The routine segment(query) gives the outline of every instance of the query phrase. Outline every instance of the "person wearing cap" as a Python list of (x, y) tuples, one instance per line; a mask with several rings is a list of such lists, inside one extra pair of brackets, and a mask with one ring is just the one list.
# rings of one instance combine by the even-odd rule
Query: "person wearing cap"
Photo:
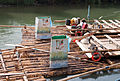
[(85, 22), (86, 24), (86, 20), (87, 19), (83, 18), (80, 23), (80, 24), (78, 25), (82, 27)]
[(85, 23), (86, 21), (85, 17), (84, 19), (83, 17), (82, 22)]

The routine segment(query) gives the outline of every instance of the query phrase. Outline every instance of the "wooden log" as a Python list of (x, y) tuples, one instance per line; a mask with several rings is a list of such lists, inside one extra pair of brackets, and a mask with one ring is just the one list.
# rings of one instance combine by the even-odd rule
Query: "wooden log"
[(113, 32), (112, 33), (109, 29), (110, 32), (98, 32), (93, 35), (102, 35), (106, 34), (111, 35), (116, 35), (120, 33), (120, 32), (115, 32), (117, 31)]
[(59, 28), (63, 27), (67, 27), (64, 25), (60, 25), (55, 27), (57, 28), (61, 27)]
[[(71, 58), (83, 61), (88, 62), (94, 63), (103, 64), (103, 63), (91, 61), (90, 60), (86, 60), (88, 59), (86, 58), (77, 57), (69, 55), (68, 57)], [(84, 65), (83, 63), (82, 66)], [(72, 64), (73, 64), (73, 63), (72, 62)]]
[(0, 76), (8, 76), (19, 75), (23, 75), (25, 73), (0, 73)]
[[(103, 35), (96, 35), (97, 38), (102, 38), (100, 39), (105, 38), (107, 37)], [(120, 36), (118, 35), (109, 35), (110, 37), (115, 38), (120, 38)], [(116, 41), (117, 41), (117, 40), (116, 39)]]
[[(78, 54), (79, 53), (80, 54), (91, 53), (95, 51), (91, 50), (89, 51), (84, 51), (72, 52), (68, 52), (68, 54)], [(97, 50), (100, 52), (109, 52), (116, 51), (120, 51), (120, 49), (103, 49), (101, 50)], [(112, 55), (111, 54), (111, 56), (112, 56)], [(113, 56), (114, 56), (114, 55), (113, 54)]]
[(63, 23), (67, 20), (54, 20), (55, 23)]
[[(54, 20), (55, 23), (63, 23), (67, 20)], [(87, 22), (94, 22), (94, 20), (87, 20)], [(98, 21), (103, 22), (101, 20)], [(105, 20), (108, 21), (110, 20)]]
[(75, 31), (86, 30), (93, 31), (106, 30), (120, 30), (120, 28), (104, 28), (98, 29), (94, 29), (90, 28), (92, 29), (88, 28), (90, 29), (62, 29), (65, 31)]
[(110, 59), (106, 59), (106, 60), (108, 63), (108, 64), (112, 65), (113, 63)]
[[(25, 26), (20, 26), (10, 25), (0, 25), (0, 27), (11, 27), (20, 28), (24, 28)], [(35, 29), (35, 27), (30, 26), (26, 26), (26, 27), (26, 28)]]
[(65, 78), (58, 80), (56, 81), (65, 81), (78, 77), (88, 74), (89, 74), (103, 70), (105, 70), (109, 68), (116, 67), (114, 66), (120, 65), (120, 63), (115, 63), (117, 64), (111, 64), (113, 65), (106, 66), (102, 68), (97, 69), (90, 71), (79, 74), (75, 75)]

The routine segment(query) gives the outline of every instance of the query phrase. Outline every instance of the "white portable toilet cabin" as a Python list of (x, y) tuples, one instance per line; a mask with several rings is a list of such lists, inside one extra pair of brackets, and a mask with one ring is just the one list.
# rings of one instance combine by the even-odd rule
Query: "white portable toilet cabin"
[(36, 17), (35, 20), (35, 33), (36, 31), (35, 35), (36, 39), (50, 39), (51, 37), (51, 33), (52, 21), (50, 16), (43, 16), (39, 17)]

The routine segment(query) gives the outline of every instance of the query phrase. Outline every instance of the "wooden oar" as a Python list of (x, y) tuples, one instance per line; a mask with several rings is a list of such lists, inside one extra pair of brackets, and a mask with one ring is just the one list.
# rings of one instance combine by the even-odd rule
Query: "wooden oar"
[(115, 63), (117, 64), (113, 64), (109, 66), (106, 66), (102, 68), (97, 69), (90, 71), (79, 74), (75, 75), (65, 78), (58, 80), (56, 81), (65, 81), (78, 77), (88, 74), (89, 74), (103, 70), (105, 70), (109, 68), (109, 69), (118, 65), (120, 65), (120, 63)]

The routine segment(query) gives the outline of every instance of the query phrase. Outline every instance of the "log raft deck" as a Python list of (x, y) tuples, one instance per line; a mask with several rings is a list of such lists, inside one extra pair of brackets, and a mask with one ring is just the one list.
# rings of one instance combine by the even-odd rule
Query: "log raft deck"
[[(45, 78), (43, 77), (52, 77), (56, 76), (72, 74), (81, 73), (104, 67), (104, 66), (108, 66), (110, 64), (114, 64), (119, 62), (120, 61), (119, 57), (120, 53), (120, 21), (118, 20), (110, 20), (104, 21), (106, 20), (97, 21), (99, 20), (95, 20), (93, 21), (99, 24), (102, 24), (106, 30), (103, 30), (103, 32), (99, 32), (99, 31), (96, 32), (91, 35), (92, 39), (91, 42), (97, 45), (98, 48), (100, 52), (108, 52), (106, 53), (110, 56), (108, 58), (104, 57), (98, 62), (95, 62), (91, 60), (91, 59), (87, 57), (85, 59), (84, 54), (87, 53), (92, 53), (93, 51), (88, 49), (88, 46), (89, 48), (90, 44), (82, 44), (81, 42), (82, 47), (79, 47), (75, 42), (71, 42), (70, 45), (70, 52), (68, 52), (68, 68), (54, 69), (49, 68), (50, 64), (49, 58), (50, 54), (49, 55), (50, 48), (50, 44), (51, 40), (36, 40), (35, 37), (35, 29), (32, 27), (23, 27), (22, 32), (22, 41), (20, 45), (22, 45), (22, 47), (17, 46), (15, 47), (17, 48), (9, 50), (11, 49), (2, 50), (2, 54), (0, 56), (0, 80), (5, 81), (18, 81), (16, 80), (23, 81), (45, 81)], [(53, 27), (51, 30), (52, 36), (59, 35), (70, 35), (69, 29), (66, 28), (68, 27), (56, 26), (58, 27)], [(76, 36), (71, 36), (72, 39), (80, 39), (80, 36), (74, 37)], [(120, 66), (118, 65), (114, 67), (111, 68), (120, 68)], [(16, 52), (17, 50), (19, 54), (19, 57), (17, 57)], [(40, 49), (38, 50), (34, 50), (33, 48)], [(83, 48), (87, 50), (82, 50)], [(97, 29), (93, 29), (93, 31), (95, 30)], [(102, 46), (103, 48), (99, 47)]]

